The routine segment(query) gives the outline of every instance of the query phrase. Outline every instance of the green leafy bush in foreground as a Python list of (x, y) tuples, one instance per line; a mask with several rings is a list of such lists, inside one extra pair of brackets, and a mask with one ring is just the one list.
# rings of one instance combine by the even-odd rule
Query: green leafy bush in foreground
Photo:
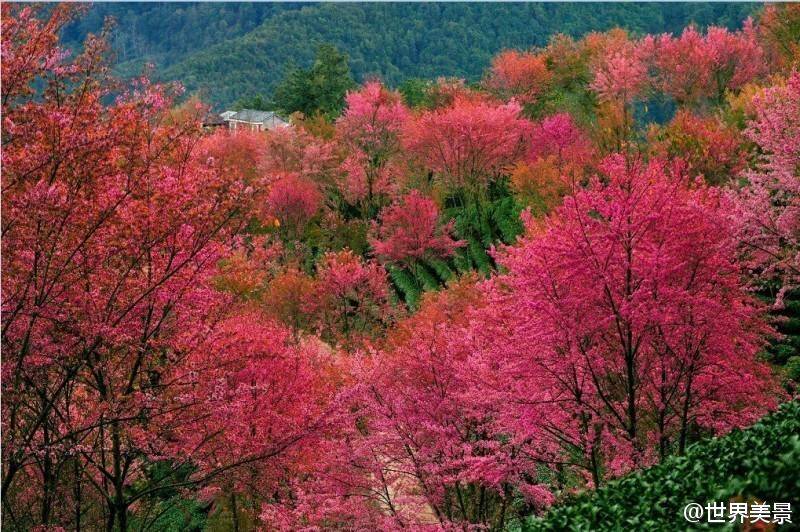
[(610, 483), (596, 491), (584, 493), (569, 503), (555, 507), (542, 518), (531, 517), (516, 528), (524, 532), (546, 530), (636, 530), (643, 531), (700, 529), (733, 530), (735, 525), (725, 524), (688, 523), (683, 517), (683, 507), (690, 502), (701, 503), (758, 500), (771, 504), (775, 502), (791, 502), (794, 525), (783, 525), (781, 530), (800, 529), (798, 506), (800, 495), (800, 400), (785, 404), (750, 428), (691, 446), (685, 455), (673, 457), (658, 465)]

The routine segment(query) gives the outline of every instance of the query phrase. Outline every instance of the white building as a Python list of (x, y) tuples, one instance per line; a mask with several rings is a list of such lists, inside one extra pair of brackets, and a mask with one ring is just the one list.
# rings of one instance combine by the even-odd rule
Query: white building
[(290, 124), (271, 111), (263, 111), (248, 109), (244, 109), (238, 112), (232, 111), (226, 111), (219, 114), (227, 123), (230, 130), (238, 130), (245, 129), (253, 131), (258, 131), (271, 130), (290, 126)]

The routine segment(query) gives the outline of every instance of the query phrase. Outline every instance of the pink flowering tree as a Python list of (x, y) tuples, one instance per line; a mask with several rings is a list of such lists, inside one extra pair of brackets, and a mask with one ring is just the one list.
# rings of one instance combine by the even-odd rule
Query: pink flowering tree
[(598, 95), (602, 101), (613, 102), (619, 102), (626, 105), (643, 96), (648, 87), (648, 75), (643, 48), (628, 40), (619, 50), (613, 48), (607, 51), (607, 55), (600, 60), (594, 70), (594, 79), (590, 86)]
[(310, 180), (295, 174), (285, 174), (281, 176), (274, 176), (274, 181), (270, 186), (266, 199), (265, 209), (262, 217), (268, 226), (271, 218), (279, 224), (281, 231), (288, 240), (295, 240), (300, 238), (303, 234), (307, 224), (321, 208), (323, 198), (316, 184)]
[(213, 134), (205, 136), (200, 139), (196, 150), (196, 158), (217, 171), (236, 176), (240, 179), (260, 189), (269, 181), (265, 163), (266, 151), (265, 138), (263, 133), (244, 130), (234, 133), (224, 130), (218, 130)]
[(650, 89), (650, 82), (647, 62), (649, 50), (645, 43), (624, 39), (615, 46), (607, 47), (601, 56), (596, 59), (593, 70), (594, 78), (589, 87), (597, 94), (600, 105), (598, 110), (600, 127), (597, 135), (600, 145), (609, 151), (627, 153), (632, 151), (634, 134), (634, 103), (644, 100)]
[(360, 90), (348, 93), (346, 97), (346, 109), (336, 125), (338, 137), (349, 153), (342, 166), (345, 175), (340, 185), (346, 202), (360, 206), (363, 215), (371, 217), (383, 201), (395, 192), (403, 175), (400, 157), (400, 144), (399, 135), (409, 115), (400, 95), (385, 88), (380, 82), (372, 81), (365, 84)]
[[(279, 351), (284, 333), (274, 327), (254, 328), (253, 319), (221, 330), (225, 342), (213, 331), (236, 310), (234, 294), (217, 291), (218, 266), (234, 253), (238, 235), (254, 212), (259, 152), (249, 153), (249, 138), (205, 137), (199, 120), (205, 110), (192, 104), (179, 113), (172, 108), (172, 91), (137, 78), (125, 92), (108, 77), (103, 40), (91, 38), (73, 61), (58, 46), (58, 31), (70, 19), (69, 7), (56, 6), (43, 21), (34, 6), (2, 8), (3, 70), (2, 325), (3, 372), (2, 485), (4, 521), (14, 528), (51, 527), (128, 530), (130, 511), (150, 495), (206, 482), (245, 461), (272, 458), (287, 447), (264, 436), (271, 431), (287, 434), (301, 427), (277, 415), (264, 418), (251, 447), (236, 447), (249, 428), (232, 420), (252, 416), (253, 409), (293, 404), (284, 412), (311, 421), (314, 409), (293, 394), (301, 388), (308, 399), (304, 363), (298, 350)], [(191, 439), (180, 449), (178, 436), (196, 435), (224, 419), (232, 423), (222, 433)], [(174, 475), (196, 457), (202, 469), (197, 478), (182, 480)], [(224, 412), (212, 389), (217, 385), (232, 400)], [(271, 377), (271, 390), (250, 388), (249, 382)], [(152, 476), (151, 463), (167, 459), (164, 475)], [(182, 378), (204, 366), (211, 373)], [(229, 375), (217, 364), (231, 360)], [(190, 397), (196, 381), (204, 393)], [(241, 347), (244, 338), (251, 351), (226, 350)], [(229, 164), (232, 160), (253, 162), (253, 166)], [(300, 362), (300, 376), (290, 372)]]
[(377, 460), (396, 506), (417, 508), (416, 521), (439, 523), (442, 527), (475, 525), (501, 529), (515, 511), (545, 507), (553, 499), (537, 473), (537, 467), (552, 456), (534, 440), (519, 436), (509, 423), (507, 396), (488, 390), (503, 381), (504, 376), (492, 371), (497, 368), (496, 349), (499, 338), (496, 333), (484, 335), (481, 328), (493, 324), (481, 321), (481, 295), (471, 282), (463, 282), (444, 293), (429, 296), (420, 310), (400, 326), (387, 346), (378, 356), (375, 368), (364, 381), (370, 384), (364, 398), (369, 409), (367, 444)]
[(247, 501), (265, 501), (281, 495), (279, 486), (284, 485), (315, 461), (319, 446), (323, 446), (329, 430), (336, 428), (339, 414), (336, 380), (330, 377), (336, 361), (330, 349), (312, 335), (299, 339), (286, 327), (274, 321), (260, 309), (243, 309), (222, 319), (212, 332), (186, 331), (180, 340), (188, 355), (182, 363), (172, 368), (168, 378), (180, 386), (174, 402), (178, 405), (166, 419), (170, 421), (166, 441), (150, 441), (153, 453), (194, 465), (191, 480), (204, 486), (206, 495), (218, 492), (234, 505), (237, 497)]
[(513, 98), (526, 106), (534, 105), (548, 90), (552, 75), (548, 70), (545, 56), (541, 54), (528, 53), (511, 50), (507, 50), (494, 57), (487, 78), (484, 83), (487, 88), (499, 97), (505, 100)]
[(338, 252), (328, 252), (322, 257), (317, 265), (317, 292), (311, 295), (319, 302), (320, 313), (319, 326), (323, 338), (329, 341), (351, 347), (375, 334), (381, 326), (391, 321), (393, 312), (391, 302), (388, 282), (385, 270), (375, 261), (365, 261), (348, 249)]
[(530, 139), (530, 147), (527, 157), (530, 162), (539, 159), (550, 159), (562, 174), (580, 173), (583, 167), (591, 161), (594, 151), (587, 135), (575, 122), (571, 115), (567, 113), (559, 113), (544, 118), (534, 125)]
[(694, 26), (686, 28), (678, 38), (665, 34), (648, 40), (652, 50), (652, 58), (656, 71), (656, 84), (658, 88), (674, 98), (679, 104), (701, 105), (704, 100), (718, 104), (723, 103), (726, 91), (734, 91), (766, 72), (767, 64), (752, 20), (748, 19), (741, 31), (733, 32), (721, 27), (711, 26), (703, 36)]
[(725, 184), (741, 173), (746, 164), (747, 152), (744, 145), (746, 141), (736, 127), (727, 124), (718, 116), (704, 116), (695, 114), (686, 109), (680, 109), (666, 126), (652, 126), (648, 136), (650, 152), (655, 156), (663, 159), (679, 157), (687, 163), (691, 176), (702, 176), (707, 183), (715, 185)]
[(761, 281), (778, 280), (782, 286), (778, 299), (779, 306), (785, 292), (800, 286), (800, 73), (794, 71), (785, 83), (765, 89), (754, 98), (755, 118), (748, 125), (744, 134), (760, 148), (760, 158), (755, 168), (744, 173), (747, 183), (736, 192), (734, 199), (736, 207), (731, 221), (738, 227), (747, 263)]
[(568, 192), (571, 184), (581, 181), (587, 172), (594, 157), (594, 149), (587, 134), (579, 128), (569, 113), (559, 113), (547, 117), (534, 124), (530, 140), (530, 147), (526, 158), (515, 166), (510, 177), (511, 185), (519, 200), (535, 214), (547, 211), (560, 201), (561, 197)]
[(400, 263), (408, 265), (429, 258), (442, 258), (450, 256), (463, 242), (454, 240), (450, 234), (453, 228), (453, 221), (442, 225), (439, 221), (439, 211), (434, 201), (421, 195), (418, 190), (414, 190), (394, 204), (381, 211), (378, 222), (374, 225), (371, 243), (375, 255), (382, 261)]
[(521, 107), (515, 102), (496, 104), (476, 99), (456, 98), (451, 106), (426, 112), (409, 123), (404, 136), (404, 142), (408, 151), (419, 158), (422, 165), (431, 171), (446, 189), (452, 191), (462, 191), (469, 198), (479, 198), (484, 194), (489, 183), (499, 178), (524, 154), (531, 123), (520, 117)]
[(774, 405), (777, 392), (768, 368), (756, 359), (767, 331), (761, 310), (740, 283), (740, 272), (735, 260), (735, 243), (715, 189), (689, 188), (680, 166), (671, 168), (657, 161), (633, 164), (616, 154), (602, 164), (603, 180), (594, 179), (588, 189), (577, 188), (542, 226), (530, 221), (527, 235), (500, 260), (509, 273), (496, 280), (490, 308), (501, 309), (500, 319), (512, 330), (506, 354), (498, 353), (496, 359), (508, 365), (507, 378), (516, 383), (508, 390), (525, 413), (518, 414), (521, 423), (538, 422), (528, 429), (553, 438), (586, 472), (588, 482), (598, 485), (603, 479), (657, 461), (672, 453), (682, 453), (697, 430), (718, 434), (753, 421)]
[(323, 187), (332, 186), (340, 162), (337, 156), (334, 142), (317, 137), (298, 125), (297, 127), (280, 128), (270, 131), (261, 137), (264, 144), (263, 165), (266, 175), (284, 175), (290, 173), (299, 174)]
[(553, 500), (536, 469), (550, 456), (531, 439), (519, 438), (511, 431), (508, 397), (477, 385), (487, 377), (493, 385), (502, 377), (491, 370), (495, 339), (477, 332), (484, 323), (479, 323), (482, 296), (472, 280), (465, 280), (441, 292), (429, 294), (418, 312), (397, 324), (382, 351), (361, 358), (352, 370), (358, 382), (353, 395), (353, 421), (350, 430), (344, 429), (320, 468), (298, 487), (299, 496), (286, 504), (266, 504), (262, 517), (268, 524), (279, 523), (286, 531), (304, 525), (381, 528), (385, 530), (445, 530), (478, 527), (502, 529), (517, 512), (541, 508)]

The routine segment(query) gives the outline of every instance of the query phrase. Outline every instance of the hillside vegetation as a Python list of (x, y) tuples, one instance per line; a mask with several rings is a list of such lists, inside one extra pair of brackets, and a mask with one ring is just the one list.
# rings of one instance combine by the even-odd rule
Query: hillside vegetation
[[(690, 503), (744, 501), (791, 502), (795, 508), (800, 485), (800, 402), (794, 401), (785, 405), (750, 428), (691, 446), (685, 455), (671, 458), (659, 465), (610, 483), (595, 492), (587, 492), (570, 503), (553, 509), (542, 519), (530, 519), (520, 529), (527, 532), (554, 530), (586, 531), (632, 529), (654, 531), (679, 529), (686, 525), (682, 515), (683, 506)], [(724, 525), (708, 525), (702, 527), (700, 522), (696, 527), (718, 530)]]
[[(415, 531), (546, 529), (682, 530), (680, 504), (745, 499), (787, 503), (798, 490), (798, 409), (796, 401), (800, 361), (800, 3), (769, 5), (736, 28), (688, 26), (675, 34), (630, 32), (616, 27), (578, 37), (553, 36), (544, 47), (502, 50), (484, 71), (467, 61), (471, 35), (498, 35), (515, 10), (553, 17), (548, 27), (576, 31), (581, 10), (601, 29), (616, 9), (638, 25), (637, 14), (690, 13), (696, 7), (574, 6), (496, 5), (280, 6), (256, 25), (245, 12), (222, 11), (210, 30), (247, 43), (280, 19), (300, 33), (251, 47), (174, 45), (190, 54), (251, 50), (254, 56), (224, 63), (225, 71), (261, 72), (259, 61), (314, 47), (314, 64), (299, 62), (274, 93), (250, 100), (254, 106), (276, 105), (290, 125), (270, 130), (208, 128), (205, 102), (143, 75), (123, 81), (114, 76), (106, 39), (137, 43), (119, 51), (129, 68), (137, 51), (170, 57), (172, 74), (190, 61), (138, 33), (87, 39), (80, 54), (63, 53), (63, 28), (84, 13), (76, 4), (3, 4), (2, 16), (2, 380), (2, 529), (29, 532), (68, 530)], [(435, 13), (443, 26), (440, 69), (400, 84), (354, 79), (341, 42), (319, 46), (309, 36), (372, 28), (352, 44), (393, 62), (396, 32), (437, 42), (414, 13)], [(149, 11), (177, 37), (188, 28), (163, 5)], [(210, 19), (215, 7), (175, 6), (176, 10)], [(470, 66), (480, 81), (437, 77)], [(434, 69), (416, 47), (408, 62)], [(463, 31), (446, 13), (468, 14)], [(366, 65), (353, 53), (353, 70), (363, 77)], [(221, 78), (212, 88), (241, 89)]]
[(206, 99), (223, 106), (245, 97), (271, 93), (289, 65), (308, 66), (319, 44), (330, 43), (349, 55), (351, 68), (358, 82), (376, 75), (393, 87), (409, 77), (435, 78), (446, 75), (478, 80), (494, 55), (503, 49), (542, 46), (557, 32), (577, 37), (592, 31), (603, 31), (619, 25), (636, 33), (678, 32), (689, 23), (736, 27), (759, 6), (751, 3), (645, 4), (468, 4), (464, 3), (281, 4), (264, 3), (160, 4), (106, 4), (93, 5), (87, 17), (67, 31), (67, 39), (77, 43), (82, 35), (100, 27), (104, 16), (114, 16), (118, 22), (112, 43), (118, 54), (120, 74), (136, 74), (146, 61), (156, 63), (162, 79), (181, 80), (189, 91), (200, 90)]

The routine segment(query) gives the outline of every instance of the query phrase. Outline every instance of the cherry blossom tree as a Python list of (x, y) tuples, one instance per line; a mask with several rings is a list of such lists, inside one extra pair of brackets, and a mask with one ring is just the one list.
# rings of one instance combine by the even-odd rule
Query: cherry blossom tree
[(633, 107), (634, 103), (642, 101), (650, 90), (647, 61), (650, 49), (644, 43), (628, 40), (625, 34), (611, 41), (616, 45), (602, 48), (604, 54), (595, 59), (593, 71), (594, 78), (589, 87), (597, 93), (600, 104), (598, 111), (598, 138), (602, 147), (611, 152), (631, 152), (635, 130)]
[(264, 160), (264, 169), (267, 175), (284, 175), (290, 173), (299, 174), (325, 187), (332, 186), (339, 162), (336, 151), (335, 143), (316, 136), (307, 131), (302, 125), (272, 130), (265, 134)]
[(486, 391), (503, 377), (491, 371), (497, 364), (491, 360), (501, 336), (481, 334), (480, 314), (475, 315), (474, 309), (482, 306), (480, 291), (468, 280), (439, 295), (430, 296), (417, 313), (399, 326), (380, 356), (378, 367), (364, 380), (370, 384), (366, 392), (370, 412), (368, 442), (385, 472), (380, 478), (389, 482), (389, 492), (394, 494), (395, 506), (410, 505), (427, 511), (417, 510), (417, 520), (438, 522), (444, 527), (471, 523), (500, 529), (516, 509), (512, 506), (515, 495), (532, 507), (541, 507), (552, 500), (548, 491), (541, 488), (536, 469), (548, 455), (531, 440), (518, 437), (505, 422), (508, 409), (507, 396)]
[(318, 299), (321, 307), (320, 330), (323, 338), (351, 347), (380, 330), (381, 326), (391, 321), (393, 311), (390, 300), (389, 287), (385, 270), (374, 261), (364, 261), (350, 250), (345, 250), (338, 252), (327, 252), (321, 259), (317, 266), (317, 280), (318, 292), (312, 296)]
[(426, 258), (449, 257), (463, 242), (454, 240), (450, 235), (453, 227), (453, 221), (443, 225), (439, 223), (439, 211), (434, 201), (421, 195), (417, 190), (414, 190), (394, 204), (381, 211), (378, 223), (373, 228), (374, 237), (371, 242), (375, 255), (383, 261), (409, 263)]
[[(542, 52), (505, 51), (496, 57), (480, 89), (446, 77), (428, 86), (424, 106), (410, 112), (398, 94), (374, 80), (349, 93), (339, 120), (297, 119), (292, 127), (266, 132), (204, 132), (199, 119), (209, 111), (195, 98), (177, 105), (180, 86), (152, 84), (144, 74), (123, 84), (110, 76), (106, 33), (90, 38), (75, 58), (58, 43), (62, 29), (82, 7), (3, 6), (2, 21), (2, 427), (2, 524), (19, 530), (128, 529), (154, 501), (174, 494), (226, 506), (235, 529), (253, 519), (269, 530), (498, 530), (551, 504), (559, 493), (591, 486), (683, 452), (696, 439), (750, 424), (783, 397), (767, 365), (758, 358), (772, 332), (747, 283), (782, 285), (780, 296), (800, 286), (800, 74), (792, 70), (792, 8), (767, 8), (760, 30), (748, 21), (739, 32), (716, 27), (633, 39), (622, 29), (590, 34), (577, 41), (560, 35)], [(438, 207), (461, 208), (459, 234), (480, 246), (492, 225), (524, 202), (525, 233), (513, 245), (487, 251), (499, 269), (485, 280), (466, 273), (406, 310), (391, 291), (385, 264), (413, 269), (429, 259), (449, 258), (461, 245)], [(672, 121), (646, 131), (637, 120), (653, 95), (678, 102)]]
[(419, 311), (396, 325), (381, 352), (361, 357), (352, 371), (359, 384), (354, 388), (351, 429), (343, 429), (321, 468), (297, 488), (299, 496), (288, 505), (267, 504), (261, 518), (270, 524), (280, 523), (283, 529), (338, 523), (343, 527), (377, 527), (386, 531), (403, 529), (444, 530), (477, 527), (502, 528), (517, 511), (544, 507), (553, 498), (539, 480), (536, 469), (548, 455), (531, 440), (517, 438), (511, 430), (507, 396), (499, 393), (477, 393), (479, 380), (490, 379), (493, 385), (502, 376), (492, 371), (493, 344), (503, 339), (480, 333), (477, 311), (483, 306), (481, 291), (476, 289), (474, 278), (465, 279), (443, 291), (427, 295)]
[(764, 52), (759, 43), (753, 21), (748, 19), (740, 31), (732, 32), (722, 27), (710, 26), (704, 36), (693, 26), (687, 27), (678, 38), (667, 34), (647, 39), (652, 49), (651, 57), (657, 72), (655, 81), (657, 86), (680, 103), (696, 105), (705, 99), (718, 104), (723, 102), (727, 90), (735, 91), (766, 71)]
[(742, 172), (746, 164), (746, 152), (743, 138), (736, 128), (728, 125), (718, 116), (699, 116), (685, 109), (680, 109), (670, 123), (663, 127), (653, 127), (648, 135), (650, 150), (655, 156), (663, 159), (672, 158), (680, 158), (688, 163), (690, 173), (694, 176), (701, 176), (710, 184), (718, 185), (726, 183)]
[(525, 105), (533, 105), (547, 91), (552, 75), (548, 70), (545, 56), (541, 54), (519, 52), (514, 50), (507, 50), (494, 57), (485, 84), (487, 88), (505, 100), (513, 98)]
[(641, 97), (648, 86), (649, 79), (643, 49), (634, 42), (628, 41), (625, 46), (610, 49), (607, 56), (603, 58), (595, 68), (594, 77), (591, 88), (596, 91), (601, 100), (609, 102), (619, 102), (624, 105), (628, 105), (637, 98)]
[(794, 3), (770, 5), (765, 6), (758, 21), (757, 30), (762, 39), (765, 49), (768, 53), (768, 60), (778, 64), (785, 69), (796, 67), (800, 56), (800, 39), (798, 39), (798, 32), (800, 17), (800, 6)]
[(748, 183), (739, 189), (734, 199), (736, 206), (731, 221), (737, 227), (744, 246), (746, 262), (761, 280), (779, 279), (782, 288), (777, 301), (780, 306), (782, 294), (800, 284), (800, 143), (798, 139), (800, 127), (800, 75), (796, 70), (785, 83), (765, 89), (754, 98), (755, 118), (749, 124), (744, 134), (759, 147), (761, 154), (756, 168), (743, 173)]
[(360, 90), (348, 93), (346, 100), (347, 107), (337, 122), (337, 134), (341, 142), (347, 147), (349, 154), (342, 167), (345, 173), (341, 188), (346, 200), (351, 203), (361, 205), (364, 214), (369, 218), (381, 202), (381, 197), (393, 194), (398, 188), (399, 181), (402, 177), (402, 166), (398, 157), (400, 149), (399, 135), (409, 115), (400, 95), (387, 89), (377, 81), (366, 82)]
[(555, 206), (570, 189), (571, 185), (583, 179), (594, 156), (594, 150), (587, 135), (577, 126), (571, 115), (563, 112), (547, 117), (534, 125), (530, 141), (530, 149), (525, 161), (517, 164), (511, 174), (511, 185), (525, 205), (534, 208), (532, 212), (545, 213)]
[[(108, 77), (103, 40), (89, 39), (82, 54), (71, 60), (58, 46), (57, 32), (69, 18), (68, 8), (58, 6), (41, 21), (35, 7), (14, 6), (3, 13), (3, 222), (2, 341), (3, 355), (3, 516), (16, 527), (62, 525), (127, 530), (129, 512), (144, 496), (175, 486), (174, 472), (187, 465), (180, 456), (202, 457), (201, 445), (214, 443), (214, 438), (196, 440), (179, 450), (170, 436), (198, 419), (188, 413), (199, 405), (183, 396), (188, 383), (174, 376), (201, 357), (222, 360), (237, 353), (218, 353), (212, 330), (235, 310), (235, 296), (215, 289), (218, 265), (235, 250), (236, 238), (253, 213), (257, 174), (232, 169), (225, 160), (258, 161), (242, 139), (204, 138), (199, 119), (206, 110), (192, 105), (178, 113), (171, 111), (173, 91), (138, 78), (124, 91)], [(213, 463), (191, 485), (208, 481), (238, 463), (264, 456), (263, 450), (251, 448)], [(245, 375), (267, 371), (257, 353), (239, 367)], [(174, 460), (165, 477), (153, 478), (150, 463), (167, 458)], [(242, 398), (240, 415), (251, 414), (242, 385), (237, 384), (235, 396)], [(212, 401), (202, 408), (214, 410), (213, 398), (205, 393), (195, 399)], [(261, 336), (279, 335), (277, 328), (264, 328)], [(295, 396), (293, 407), (304, 408)], [(242, 326), (241, 335), (253, 332)]]
[(267, 195), (264, 216), (273, 217), (279, 222), (281, 230), (286, 234), (289, 240), (295, 240), (301, 237), (307, 224), (320, 209), (322, 202), (322, 196), (315, 183), (296, 174), (287, 174), (276, 178), (270, 187)]
[(337, 360), (330, 348), (312, 336), (298, 339), (289, 329), (275, 322), (261, 310), (251, 308), (230, 314), (210, 333), (189, 331), (180, 339), (189, 354), (181, 365), (174, 366), (169, 376), (178, 386), (176, 417), (171, 423), (166, 446), (154, 441), (154, 454), (161, 454), (193, 464), (195, 471), (191, 479), (221, 490), (230, 498), (236, 495), (253, 499), (267, 500), (274, 496), (277, 487), (301, 473), (308, 463), (313, 463), (317, 446), (335, 424), (338, 416), (336, 380), (330, 377)]
[(531, 430), (550, 435), (571, 457), (578, 453), (595, 486), (607, 475), (616, 475), (683, 450), (695, 431), (721, 432), (750, 423), (776, 402), (777, 393), (767, 367), (756, 359), (767, 332), (761, 310), (741, 285), (732, 236), (717, 191), (699, 186), (688, 188), (683, 170), (655, 161), (645, 164), (614, 155), (602, 163), (603, 181), (595, 178), (587, 189), (577, 188), (543, 225), (530, 220), (526, 237), (500, 260), (509, 273), (497, 279), (489, 309), (503, 309), (500, 319), (516, 331), (508, 338), (509, 354), (496, 356), (508, 364), (506, 377), (520, 383), (511, 388), (513, 399), (523, 406), (522, 422), (539, 421)]
[(266, 147), (264, 133), (244, 130), (233, 133), (226, 130), (218, 130), (212, 135), (206, 136), (199, 140), (196, 155), (199, 160), (221, 172), (233, 174), (260, 190), (268, 182), (266, 168)]
[(581, 173), (582, 167), (592, 160), (593, 154), (593, 148), (586, 134), (580, 128), (569, 113), (558, 113), (543, 119), (534, 125), (530, 141), (529, 160), (543, 159), (552, 159), (558, 170), (563, 174), (569, 174), (573, 172)]
[(521, 108), (519, 103), (495, 104), (484, 101), (457, 98), (451, 106), (426, 112), (409, 123), (404, 135), (405, 145), (409, 152), (419, 157), (424, 167), (432, 171), (446, 188), (453, 190), (463, 190), (470, 196), (480, 195), (486, 188), (489, 182), (496, 179), (521, 157), (525, 150), (531, 125), (526, 119), (520, 117)]

